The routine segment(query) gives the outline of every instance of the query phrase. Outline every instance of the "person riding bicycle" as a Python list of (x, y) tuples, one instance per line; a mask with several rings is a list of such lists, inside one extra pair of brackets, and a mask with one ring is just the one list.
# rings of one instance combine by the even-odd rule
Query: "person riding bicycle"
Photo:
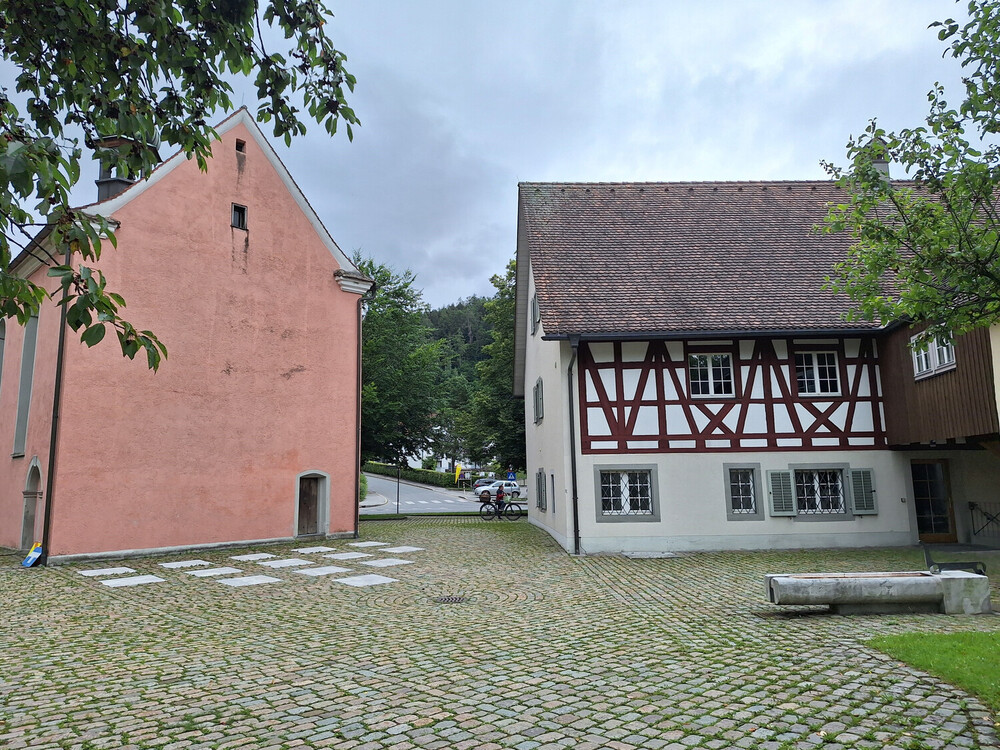
[(505, 493), (503, 485), (502, 484), (497, 487), (495, 501), (498, 509), (498, 513), (502, 513), (504, 509), (505, 505), (504, 501)]

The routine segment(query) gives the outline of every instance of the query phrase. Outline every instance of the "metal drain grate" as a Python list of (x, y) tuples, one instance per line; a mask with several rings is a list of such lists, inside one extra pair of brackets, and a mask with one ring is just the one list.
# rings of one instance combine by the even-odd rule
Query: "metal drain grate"
[(467, 601), (467, 597), (463, 596), (441, 596), (443, 597), (438, 597), (433, 600), (435, 603), (448, 604), (452, 604), (463, 603)]

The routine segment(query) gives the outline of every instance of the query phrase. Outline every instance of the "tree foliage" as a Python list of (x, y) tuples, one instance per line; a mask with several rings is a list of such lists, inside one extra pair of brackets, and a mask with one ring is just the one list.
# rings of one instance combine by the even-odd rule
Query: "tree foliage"
[(374, 298), (367, 306), (362, 328), (362, 415), (361, 448), (363, 462), (374, 458), (400, 465), (430, 445), (434, 432), (438, 400), (437, 387), (440, 369), (440, 343), (431, 340), (423, 319), (427, 310), (420, 293), (414, 286), (415, 279), (411, 271), (399, 272), (355, 253), (355, 263), (361, 271), (374, 280), (377, 286)]
[[(850, 163), (845, 169), (826, 164), (826, 170), (847, 188), (848, 201), (831, 209), (825, 229), (852, 232), (855, 242), (846, 261), (838, 266), (829, 287), (848, 294), (857, 305), (856, 316), (883, 322), (906, 321), (929, 323), (923, 337), (949, 337), (1000, 321), (1000, 216), (997, 212), (1000, 158), (1000, 1), (976, 0), (968, 5), (969, 19), (963, 23), (950, 19), (930, 25), (947, 45), (945, 54), (959, 61), (964, 71), (964, 98), (958, 107), (950, 106), (939, 83), (928, 93), (929, 112), (923, 125), (888, 133), (873, 120), (861, 136), (850, 140), (846, 148)], [(878, 165), (885, 157), (904, 168), (911, 180), (891, 182)]]
[(430, 447), (435, 456), (449, 459), (452, 466), (469, 458), (472, 450), (469, 428), (469, 404), (477, 382), (476, 365), (486, 357), (482, 349), (489, 340), (489, 326), (485, 318), (486, 297), (471, 296), (440, 308), (428, 311), (426, 318), (433, 338), (440, 342), (441, 366), (437, 387), (438, 399), (434, 433)]
[[(330, 14), (320, 0), (271, 0), (265, 5), (252, 0), (0, 0), (0, 55), (17, 66), (16, 92), (0, 91), (0, 312), (24, 324), (47, 296), (45, 289), (7, 271), (13, 256), (23, 249), (50, 267), (49, 274), (59, 279), (68, 307), (68, 323), (89, 346), (101, 341), (108, 326), (116, 331), (124, 355), (131, 357), (143, 349), (154, 371), (167, 351), (151, 331), (138, 331), (122, 317), (123, 297), (108, 291), (102, 272), (89, 267), (99, 260), (104, 243), (116, 244), (110, 222), (69, 205), (69, 193), (80, 177), (81, 148), (78, 133), (87, 149), (98, 148), (101, 136), (124, 135), (135, 140), (126, 148), (100, 151), (102, 163), (122, 174), (145, 175), (159, 159), (154, 143), (178, 148), (205, 168), (216, 134), (207, 120), (215, 111), (231, 109), (229, 75), (253, 76), (258, 92), (257, 120), (273, 124), (273, 132), (287, 141), (305, 132), (306, 115), (333, 134), (342, 120), (349, 136), (357, 118), (347, 103), (345, 90), (353, 90), (355, 80), (344, 68), (345, 55), (334, 47), (324, 28)], [(285, 37), (280, 50), (266, 48), (262, 28), (273, 27)], [(32, 241), (39, 232), (47, 236), (45, 244)]]
[(525, 469), (525, 421), (523, 400), (513, 396), (515, 319), (515, 260), (510, 260), (504, 275), (494, 275), (491, 281), (497, 290), (496, 295), (485, 303), (485, 318), (490, 327), (490, 343), (484, 347), (485, 358), (476, 365), (477, 382), (472, 397), (465, 428), (468, 439), (470, 457), (484, 463), (495, 460), (504, 468)]

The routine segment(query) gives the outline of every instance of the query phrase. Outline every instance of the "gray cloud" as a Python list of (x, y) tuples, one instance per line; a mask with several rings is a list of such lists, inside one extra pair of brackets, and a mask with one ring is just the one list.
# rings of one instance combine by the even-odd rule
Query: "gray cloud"
[[(341, 134), (332, 139), (316, 126), (289, 147), (274, 145), (339, 244), (348, 252), (357, 249), (399, 269), (413, 269), (429, 303), (437, 307), (472, 294), (491, 294), (490, 275), (501, 272), (515, 251), (516, 197), (518, 180), (666, 180), (823, 178), (820, 159), (841, 160), (848, 135), (860, 132), (872, 115), (891, 128), (918, 124), (926, 109), (926, 92), (936, 79), (955, 84), (958, 66), (941, 58), (942, 46), (927, 23), (963, 8), (930, 0), (775, 0), (771, 2), (666, 3), (661, 0), (508, 0), (502, 4), (453, 0), (328, 0), (336, 16), (326, 28), (346, 54), (359, 85), (351, 103), (363, 121), (352, 144)], [(234, 103), (254, 105), (254, 88), (237, 81)], [(85, 175), (80, 199), (91, 200), (93, 175)]]

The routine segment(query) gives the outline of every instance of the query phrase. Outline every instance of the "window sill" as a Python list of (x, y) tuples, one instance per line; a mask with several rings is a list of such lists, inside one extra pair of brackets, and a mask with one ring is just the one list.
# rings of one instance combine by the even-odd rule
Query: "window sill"
[(943, 366), (918, 374), (914, 373), (914, 381), (920, 381), (925, 380), (957, 369), (957, 363), (952, 363), (948, 365)]

